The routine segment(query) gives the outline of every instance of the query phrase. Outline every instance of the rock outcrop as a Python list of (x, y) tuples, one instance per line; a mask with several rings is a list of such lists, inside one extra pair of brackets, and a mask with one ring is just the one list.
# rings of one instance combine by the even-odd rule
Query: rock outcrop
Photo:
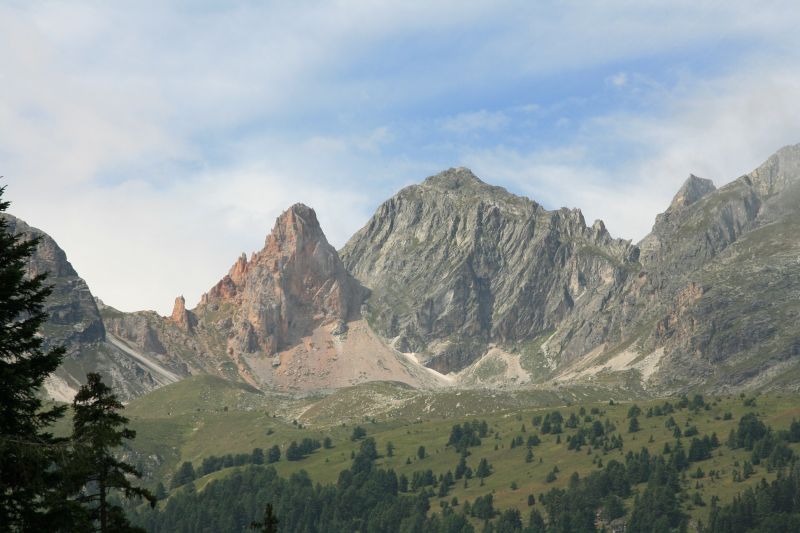
[(188, 333), (192, 333), (197, 320), (195, 316), (185, 308), (185, 298), (181, 295), (176, 298), (170, 319), (176, 324)]

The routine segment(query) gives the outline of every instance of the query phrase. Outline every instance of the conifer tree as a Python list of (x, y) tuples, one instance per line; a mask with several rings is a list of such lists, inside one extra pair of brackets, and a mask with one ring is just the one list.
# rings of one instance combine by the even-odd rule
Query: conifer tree
[(477, 477), (482, 479), (489, 476), (491, 473), (491, 468), (488, 462), (484, 457), (480, 461), (475, 473)]
[(111, 531), (141, 531), (130, 526), (121, 508), (108, 501), (110, 490), (120, 491), (125, 498), (146, 498), (154, 507), (156, 499), (149, 491), (131, 484), (129, 476), (141, 477), (141, 473), (132, 466), (116, 458), (113, 452), (122, 445), (123, 441), (135, 438), (135, 432), (127, 428), (128, 419), (118, 412), (124, 407), (108, 386), (103, 383), (99, 374), (91, 373), (87, 375), (87, 382), (77, 393), (73, 402), (73, 455), (70, 472), (76, 488), (81, 487), (76, 500), (86, 506), (95, 529), (103, 533)]
[(271, 464), (279, 461), (281, 456), (281, 451), (279, 445), (274, 445), (268, 450), (267, 461), (270, 465)]
[(257, 530), (261, 533), (277, 533), (279, 520), (274, 516), (272, 503), (266, 503), (264, 517), (262, 522), (252, 522), (250, 526), (251, 528)]
[(264, 452), (262, 448), (254, 448), (251, 455), (251, 460), (252, 464), (260, 465), (265, 463), (265, 456)]
[(193, 481), (197, 478), (192, 462), (184, 461), (172, 477), (171, 484), (171, 488), (174, 489)]
[[(63, 415), (65, 408), (61, 406), (45, 408), (37, 393), (47, 376), (56, 370), (63, 358), (64, 349), (60, 347), (45, 349), (42, 337), (37, 334), (47, 318), (43, 305), (52, 289), (44, 285), (45, 274), (27, 278), (25, 267), (39, 241), (35, 239), (24, 241), (10, 232), (7, 220), (0, 214), (0, 525), (11, 530), (45, 530), (54, 518), (54, 497), (59, 471), (54, 467), (62, 448), (47, 430), (48, 426)], [(4, 186), (0, 190), (0, 213), (8, 208), (10, 202), (2, 201)]]

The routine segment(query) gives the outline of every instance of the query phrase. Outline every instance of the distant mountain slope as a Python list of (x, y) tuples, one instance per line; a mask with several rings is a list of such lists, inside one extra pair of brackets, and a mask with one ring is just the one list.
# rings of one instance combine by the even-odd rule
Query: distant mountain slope
[(800, 233), (800, 145), (783, 148), (756, 170), (709, 194), (679, 213), (668, 225), (662, 221), (654, 226), (653, 235), (667, 244), (653, 260), (644, 264), (653, 272), (654, 288), (661, 291), (662, 299), (677, 303), (667, 310), (643, 344), (645, 348), (663, 346), (665, 350), (664, 371), (655, 376), (658, 384), (665, 387), (700, 385), (747, 387), (778, 385), (797, 388), (800, 383)]
[[(575, 362), (566, 368), (552, 373), (564, 379), (595, 378), (606, 370), (636, 371), (646, 385), (662, 391), (674, 391), (692, 387), (708, 387), (718, 390), (763, 387), (789, 387), (795, 390), (800, 384), (800, 261), (800, 166), (800, 145), (783, 148), (756, 170), (716, 190), (709, 181), (690, 176), (665, 213), (659, 215), (651, 233), (640, 242), (640, 271), (626, 281), (620, 292), (596, 311), (561, 325), (544, 348), (549, 356)], [(608, 332), (592, 353), (588, 354), (576, 342), (586, 330)]]
[(11, 231), (27, 239), (39, 237), (41, 240), (27, 266), (28, 275), (48, 274), (47, 283), (54, 288), (44, 307), (50, 317), (41, 331), (48, 346), (65, 345), (67, 354), (62, 365), (45, 385), (48, 394), (55, 399), (69, 401), (84, 381), (87, 372), (100, 372), (123, 399), (130, 399), (162, 385), (176, 381), (178, 377), (161, 371), (159, 361), (135, 357), (109, 342), (96, 302), (84, 280), (78, 275), (67, 259), (66, 254), (50, 236), (11, 215), (3, 214)]

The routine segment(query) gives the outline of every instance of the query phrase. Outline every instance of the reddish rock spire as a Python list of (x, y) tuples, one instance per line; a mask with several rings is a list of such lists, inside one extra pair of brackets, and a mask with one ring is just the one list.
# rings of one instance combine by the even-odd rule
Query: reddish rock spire
[(193, 330), (195, 319), (193, 315), (185, 308), (185, 298), (181, 295), (176, 298), (175, 301), (172, 314), (170, 319), (187, 331), (192, 332)]
[(348, 319), (357, 316), (367, 292), (345, 269), (336, 251), (327, 241), (313, 209), (296, 203), (278, 217), (271, 232), (266, 238), (264, 248), (248, 259), (244, 254), (238, 258), (227, 275), (202, 298), (200, 305), (218, 309), (226, 305), (230, 311), (229, 351), (243, 353), (263, 352), (271, 354), (308, 334), (317, 326), (330, 323), (345, 324)]

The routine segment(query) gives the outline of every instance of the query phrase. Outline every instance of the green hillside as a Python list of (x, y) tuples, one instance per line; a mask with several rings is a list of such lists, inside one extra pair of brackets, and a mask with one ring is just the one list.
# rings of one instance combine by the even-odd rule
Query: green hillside
[[(475, 472), (481, 459), (487, 459), (492, 471), (483, 481), (458, 479), (440, 499), (435, 486), (431, 512), (440, 511), (438, 501), (472, 501), (491, 492), (497, 509), (518, 508), (527, 517), (531, 493), (537, 499), (552, 488), (566, 488), (574, 471), (582, 478), (614, 459), (625, 464), (627, 454), (646, 448), (651, 456), (662, 456), (666, 446), (676, 448), (676, 426), (680, 431), (683, 450), (688, 454), (694, 440), (715, 435), (720, 444), (710, 452), (710, 458), (694, 461), (680, 474), (684, 497), (680, 507), (693, 519), (707, 524), (713, 496), (723, 505), (744, 489), (776, 478), (778, 468), (768, 468), (766, 459), (753, 466), (752, 451), (742, 448), (732, 449), (726, 444), (731, 430), (736, 430), (742, 417), (750, 412), (776, 431), (787, 430), (794, 419), (800, 417), (800, 399), (790, 395), (730, 396), (706, 397), (701, 404), (692, 399), (656, 399), (634, 402), (623, 396), (609, 400), (610, 392), (592, 389), (515, 392), (479, 391), (421, 392), (393, 383), (374, 383), (342, 390), (328, 396), (301, 398), (267, 394), (217, 378), (201, 377), (170, 385), (131, 403), (126, 412), (138, 434), (130, 449), (148, 474), (146, 482), (154, 487), (160, 480), (168, 488), (174, 473), (183, 462), (191, 462), (199, 474), (193, 487), (201, 493), (211, 482), (251, 468), (250, 464), (229, 466), (204, 476), (199, 472), (204, 458), (251, 453), (255, 447), (265, 451), (276, 445), (281, 449), (281, 460), (271, 465), (282, 478), (304, 470), (315, 483), (336, 484), (340, 471), (348, 469), (363, 440), (351, 440), (356, 425), (374, 439), (378, 451), (377, 468), (391, 469), (412, 481), (416, 472), (432, 471), (434, 478), (455, 472), (461, 455), (448, 441), (454, 424), (486, 421), (487, 432), (478, 445), (468, 447), (467, 466)], [(322, 442), (329, 437), (332, 448), (320, 447), (301, 460), (288, 461), (285, 454), (291, 443), (309, 439)], [(603, 445), (586, 443), (572, 450), (568, 443), (580, 432), (588, 433), (599, 422), (604, 429)], [(543, 418), (557, 411), (562, 418), (560, 434), (544, 433)], [(641, 412), (636, 418), (640, 429), (631, 433), (629, 414), (635, 404)], [(529, 438), (536, 436), (541, 443), (528, 447)], [(387, 456), (387, 443), (392, 442), (393, 456)], [(787, 446), (800, 453), (800, 445), (792, 443)], [(424, 458), (420, 458), (419, 447), (425, 446)], [(636, 486), (634, 492), (642, 492), (644, 484)], [(624, 501), (631, 509), (633, 496)]]

